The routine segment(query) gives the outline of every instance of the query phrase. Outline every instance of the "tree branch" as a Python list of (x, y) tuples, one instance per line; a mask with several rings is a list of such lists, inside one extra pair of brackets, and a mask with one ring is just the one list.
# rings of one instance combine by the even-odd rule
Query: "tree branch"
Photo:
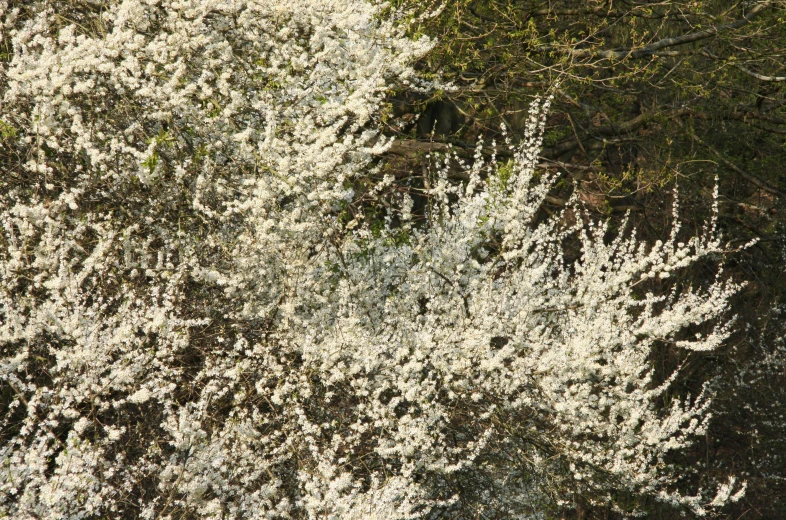
[(786, 76), (768, 76), (760, 74), (750, 70), (739, 64), (735, 64), (736, 67), (743, 72), (753, 77), (762, 81), (771, 82), (781, 82), (786, 81)]
[(723, 154), (694, 134), (692, 134), (692, 138), (697, 142), (705, 147), (715, 155), (727, 166), (743, 178), (760, 189), (765, 191), (782, 199), (786, 198), (786, 193), (775, 187), (763, 180), (747, 172), (727, 159), (723, 155)]
[[(618, 137), (633, 132), (657, 116), (666, 114), (671, 117), (680, 117), (691, 112), (689, 108), (681, 108), (665, 112), (653, 111), (643, 113), (630, 120), (618, 124), (614, 124), (601, 127), (596, 127), (591, 129), (590, 135), (598, 137)], [(574, 138), (558, 144), (550, 148), (544, 147), (541, 155), (545, 158), (555, 158), (560, 156), (565, 153), (578, 147), (578, 140)], [(609, 144), (607, 143), (604, 138), (604, 144)]]
[(760, 13), (771, 6), (771, 2), (763, 2), (755, 5), (743, 18), (732, 23), (719, 26), (714, 26), (704, 30), (691, 33), (676, 37), (662, 39), (644, 47), (637, 49), (613, 50), (594, 50), (588, 49), (572, 50), (570, 54), (577, 58), (593, 58), (616, 59), (649, 57), (661, 49), (695, 42), (708, 38), (725, 31), (737, 29), (749, 23)]

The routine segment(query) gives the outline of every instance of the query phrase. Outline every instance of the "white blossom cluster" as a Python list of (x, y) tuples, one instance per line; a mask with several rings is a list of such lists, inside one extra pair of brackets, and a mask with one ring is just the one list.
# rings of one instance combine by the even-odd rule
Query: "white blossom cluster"
[(553, 179), (534, 171), (544, 111), (534, 108), (527, 139), (510, 162), (463, 164), (470, 183), (457, 186), (448, 180), (449, 164), (435, 173), (427, 222), (415, 221), (407, 198), (378, 225), (346, 223), (341, 214), (349, 204), (363, 208), (354, 189), (358, 182), (379, 182), (370, 192), (381, 193), (390, 182), (376, 166), (387, 144), (378, 135), (376, 113), (391, 86), (423, 87), (410, 66), (431, 44), (404, 37), (403, 12), (360, 0), (1, 0), (2, 42), (10, 53), (0, 64), (0, 150), (5, 164), (0, 189), (0, 515), (16, 518), (316, 518), (392, 520), (398, 518), (539, 518), (580, 495), (635, 512), (636, 497), (657, 498), (701, 515), (741, 496), (741, 485), (688, 489), (669, 458), (707, 428), (710, 390), (691, 396), (670, 392), (680, 372), (658, 374), (651, 355), (664, 345), (691, 352), (717, 349), (731, 333), (726, 308), (738, 286), (719, 275), (710, 286), (692, 288), (674, 279), (690, 264), (725, 252), (712, 221), (703, 235), (680, 243), (678, 225), (668, 241), (649, 246), (625, 231), (608, 241), (608, 226), (588, 223), (574, 202), (562, 214), (543, 219), (539, 210)]

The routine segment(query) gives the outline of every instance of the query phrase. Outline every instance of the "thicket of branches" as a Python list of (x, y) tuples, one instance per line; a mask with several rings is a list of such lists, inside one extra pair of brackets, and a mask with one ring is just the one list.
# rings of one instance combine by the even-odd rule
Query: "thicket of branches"
[[(722, 515), (744, 499), (746, 482), (759, 477), (705, 460), (694, 451), (718, 414), (729, 413), (729, 389), (711, 358), (736, 355), (731, 342), (742, 335), (733, 302), (745, 278), (722, 267), (754, 247), (747, 237), (722, 237), (722, 196), (709, 196), (701, 224), (683, 230), (678, 205), (670, 199), (664, 237), (646, 239), (627, 222), (598, 219), (597, 207), (554, 170), (542, 166), (543, 139), (552, 140), (548, 104), (566, 95), (567, 82), (543, 84), (543, 97), (526, 103), (510, 137), (477, 126), (477, 114), (465, 114), (467, 141), (457, 138), (461, 124), (444, 129), (442, 142), (424, 138), (441, 120), (422, 125), (421, 139), (389, 139), (414, 122), (411, 100), (457, 89), (456, 62), (428, 69), (446, 46), (418, 33), (459, 11), (427, 11), (363, 1), (135, 0), (2, 0), (0, 242), (0, 514), (15, 518), (468, 518), (551, 518), (565, 513)], [(762, 390), (783, 365), (774, 342), (763, 359), (747, 360), (734, 388)], [(587, 150), (574, 124), (576, 148)]]

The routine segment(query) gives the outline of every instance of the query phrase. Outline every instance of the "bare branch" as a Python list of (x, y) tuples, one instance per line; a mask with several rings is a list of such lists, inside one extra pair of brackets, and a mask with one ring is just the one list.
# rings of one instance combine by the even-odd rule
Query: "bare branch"
[(743, 66), (738, 64), (734, 65), (743, 72), (753, 77), (762, 81), (773, 82), (781, 82), (786, 81), (786, 76), (768, 76), (760, 74), (750, 70)]
[(749, 173), (730, 161), (719, 151), (694, 134), (691, 136), (695, 141), (704, 146), (720, 159), (724, 164), (750, 183), (763, 190), (782, 199), (786, 198), (786, 193), (763, 180)]

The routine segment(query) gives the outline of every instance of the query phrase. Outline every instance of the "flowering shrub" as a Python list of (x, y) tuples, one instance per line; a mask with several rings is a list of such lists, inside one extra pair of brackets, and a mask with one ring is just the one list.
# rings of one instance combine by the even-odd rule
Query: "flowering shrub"
[(2, 63), (2, 143), (5, 171), (0, 183), (0, 425), (0, 513), (16, 518), (400, 518), (539, 517), (579, 496), (631, 512), (653, 497), (700, 514), (740, 497), (744, 486), (691, 487), (668, 458), (706, 428), (711, 400), (709, 387), (695, 396), (668, 394), (680, 371), (659, 376), (651, 354), (665, 344), (691, 352), (717, 349), (731, 332), (724, 314), (738, 286), (719, 277), (705, 288), (668, 281), (693, 262), (725, 252), (712, 221), (701, 236), (680, 243), (678, 224), (668, 241), (647, 246), (625, 231), (608, 241), (608, 227), (585, 220), (574, 202), (560, 215), (541, 219), (539, 209), (553, 179), (534, 172), (543, 110), (534, 107), (527, 138), (509, 163), (461, 163), (469, 183), (449, 183), (447, 162), (435, 175), (426, 223), (417, 222), (407, 197), (391, 203), (386, 219), (345, 221), (342, 208), (357, 201), (356, 182), (378, 182), (369, 193), (381, 194), (392, 180), (376, 175), (376, 157), (386, 149), (374, 119), (390, 86), (422, 87), (409, 65), (430, 48), (427, 40), (410, 41), (386, 7), (357, 0), (270, 0), (42, 0), (0, 3), (6, 59)]

